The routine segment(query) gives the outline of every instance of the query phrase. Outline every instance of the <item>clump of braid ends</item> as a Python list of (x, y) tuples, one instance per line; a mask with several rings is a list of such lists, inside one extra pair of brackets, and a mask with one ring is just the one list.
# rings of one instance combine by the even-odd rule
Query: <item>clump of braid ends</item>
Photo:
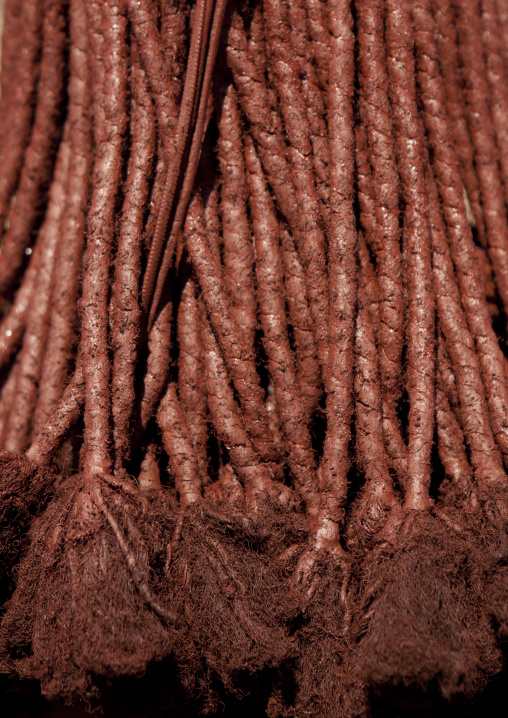
[(212, 712), (220, 689), (242, 697), (262, 674), (272, 683), (266, 710), (270, 716), (367, 716), (369, 688), (438, 685), (444, 697), (476, 694), (502, 666), (502, 645), (508, 635), (508, 50), (508, 11), (498, 0), (5, 0), (2, 53), (0, 119), (0, 582), (5, 593), (0, 623), (0, 665), (9, 676), (37, 680), (48, 699), (100, 701), (104, 685), (166, 659), (187, 693)]

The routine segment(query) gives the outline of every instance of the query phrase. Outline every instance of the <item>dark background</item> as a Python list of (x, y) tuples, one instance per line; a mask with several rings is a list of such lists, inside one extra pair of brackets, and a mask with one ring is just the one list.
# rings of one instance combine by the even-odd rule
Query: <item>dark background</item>
[[(185, 698), (173, 665), (166, 663), (152, 666), (142, 678), (127, 678), (108, 686), (104, 686), (100, 705), (90, 706), (94, 717), (119, 718), (199, 718), (201, 705), (199, 701), (190, 702)], [(508, 715), (507, 702), (508, 674), (506, 670), (492, 678), (484, 691), (470, 700), (460, 695), (450, 702), (440, 696), (435, 686), (424, 692), (414, 689), (394, 688), (370, 693), (371, 718), (473, 718), (504, 718)], [(5, 718), (84, 718), (91, 715), (83, 705), (69, 707), (62, 704), (51, 704), (41, 698), (38, 683), (18, 682), (0, 676), (0, 715)], [(270, 681), (262, 675), (241, 701), (219, 692), (219, 710), (209, 718), (265, 718), (264, 707), (269, 697)], [(337, 718), (342, 718), (338, 709)]]

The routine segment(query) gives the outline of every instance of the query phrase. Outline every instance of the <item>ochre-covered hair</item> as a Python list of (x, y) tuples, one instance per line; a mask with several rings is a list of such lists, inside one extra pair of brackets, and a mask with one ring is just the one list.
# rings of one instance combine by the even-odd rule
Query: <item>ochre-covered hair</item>
[(151, 662), (172, 656), (184, 688), (212, 711), (218, 684), (240, 696), (265, 667), (273, 684), (269, 716), (367, 716), (369, 686), (438, 684), (444, 696), (476, 693), (501, 666), (500, 644), (508, 636), (508, 365), (508, 4), (503, 0), (110, 0), (6, 0), (2, 54), (0, 121), (0, 575), (9, 593), (0, 626), (0, 658), (8, 671), (39, 680), (46, 697), (70, 699), (98, 697), (105, 680), (142, 673)]

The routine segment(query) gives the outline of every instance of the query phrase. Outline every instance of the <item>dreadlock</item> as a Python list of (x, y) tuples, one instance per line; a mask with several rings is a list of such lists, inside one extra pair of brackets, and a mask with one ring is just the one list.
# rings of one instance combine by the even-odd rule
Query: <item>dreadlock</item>
[(241, 696), (250, 678), (270, 667), (269, 715), (367, 715), (368, 686), (438, 683), (444, 696), (475, 693), (501, 666), (501, 644), (508, 634), (506, 602), (508, 535), (508, 391), (506, 354), (508, 303), (508, 12), (500, 0), (167, 0), (6, 0), (1, 74), (0, 259), (0, 574), (10, 593), (0, 623), (1, 660), (11, 673), (40, 681), (44, 696), (69, 700), (99, 698), (103, 679), (140, 674), (151, 662), (172, 656), (186, 692), (201, 695), (206, 711), (217, 707), (216, 683)]

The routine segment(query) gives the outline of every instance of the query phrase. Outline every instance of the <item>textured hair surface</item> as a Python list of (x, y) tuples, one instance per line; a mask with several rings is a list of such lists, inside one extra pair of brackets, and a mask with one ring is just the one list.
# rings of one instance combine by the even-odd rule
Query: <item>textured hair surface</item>
[(216, 710), (223, 696), (244, 697), (265, 684), (265, 711), (273, 718), (368, 716), (371, 692), (398, 686), (472, 698), (502, 669), (502, 646), (508, 635), (508, 9), (500, 0), (5, 0), (0, 83), (0, 591), (0, 669), (10, 682), (36, 680), (47, 699), (101, 703), (110, 686), (154, 670), (204, 712)]

